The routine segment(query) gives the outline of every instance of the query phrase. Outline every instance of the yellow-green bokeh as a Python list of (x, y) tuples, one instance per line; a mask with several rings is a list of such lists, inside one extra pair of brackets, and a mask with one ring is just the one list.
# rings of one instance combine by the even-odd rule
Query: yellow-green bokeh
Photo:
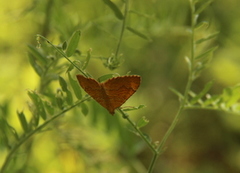
[[(188, 0), (171, 1), (167, 0), (135, 1), (131, 0), (130, 9), (149, 15), (146, 18), (135, 14), (131, 14), (128, 21), (131, 26), (144, 32), (152, 38), (151, 43), (126, 31), (121, 50), (125, 59), (124, 64), (118, 69), (113, 72), (105, 68), (98, 59), (92, 59), (87, 70), (96, 78), (107, 73), (116, 73), (125, 74), (130, 71), (143, 77), (139, 91), (125, 104), (135, 106), (143, 104), (147, 107), (130, 114), (134, 121), (145, 115), (150, 121), (149, 125), (143, 130), (155, 140), (160, 141), (173, 118), (178, 107), (178, 99), (168, 88), (173, 87), (181, 91), (185, 87), (188, 71), (184, 56), (189, 56), (190, 49), (189, 44), (189, 7)], [(90, 109), (90, 116), (84, 117), (79, 108), (63, 116), (45, 132), (40, 133), (30, 139), (32, 143), (30, 158), (25, 158), (24, 153), (20, 153), (19, 157), (28, 163), (27, 167), (40, 173), (46, 172), (61, 173), (71, 173), (84, 172), (88, 173), (103, 172), (116, 172), (125, 173), (138, 169), (142, 171), (147, 167), (151, 159), (151, 152), (141, 143), (137, 143), (141, 140), (128, 131), (126, 122), (119, 120), (124, 132), (120, 134), (117, 130), (109, 131), (104, 121), (115, 121), (116, 117), (112, 117), (94, 103), (87, 102)], [(183, 114), (175, 131), (167, 144), (167, 150), (159, 160), (156, 169), (166, 173), (171, 172), (182, 173), (217, 172), (231, 168), (232, 172), (240, 171), (239, 156), (240, 151), (239, 142), (239, 117), (235, 115), (229, 115), (223, 112), (193, 111), (188, 111)], [(30, 114), (27, 104), (29, 100), (27, 93), (28, 89), (33, 90), (38, 89), (39, 78), (31, 67), (28, 61), (27, 50), (27, 44), (38, 45), (35, 36), (42, 33), (43, 25), (47, 0), (39, 2), (34, 7), (34, 1), (28, 0), (11, 0), (0, 2), (1, 9), (0, 14), (0, 103), (10, 102), (8, 122), (21, 132), (21, 127), (17, 117), (16, 110), (24, 111), (29, 118)], [(110, 56), (117, 47), (117, 39), (120, 33), (121, 21), (117, 20), (109, 9), (102, 1), (86, 0), (71, 0), (67, 2), (59, 0), (55, 3), (47, 37), (56, 44), (59, 44), (61, 34), (70, 34), (75, 31), (72, 26), (76, 24), (82, 32), (82, 36), (79, 47), (84, 53), (91, 47), (94, 55)], [(240, 41), (239, 0), (233, 0), (229, 1), (217, 0), (203, 14), (203, 20), (209, 20), (211, 24), (202, 35), (214, 30), (220, 31), (219, 36), (213, 44), (220, 46), (214, 54), (212, 62), (193, 86), (198, 89), (210, 80), (214, 80), (213, 94), (220, 94), (224, 87), (236, 85), (240, 82), (240, 52), (239, 45)], [(131, 160), (125, 155), (129, 145), (124, 146), (126, 141), (121, 141), (120, 135), (124, 135), (128, 133), (128, 141), (136, 141), (137, 146), (133, 146), (132, 150), (140, 148), (138, 153)], [(92, 121), (91, 113), (99, 112), (96, 125)], [(0, 150), (0, 165), (2, 164), (7, 150)], [(56, 90), (59, 86), (56, 81), (53, 86)], [(121, 5), (121, 1), (116, 1), (117, 5)], [(66, 78), (65, 74), (61, 75)]]

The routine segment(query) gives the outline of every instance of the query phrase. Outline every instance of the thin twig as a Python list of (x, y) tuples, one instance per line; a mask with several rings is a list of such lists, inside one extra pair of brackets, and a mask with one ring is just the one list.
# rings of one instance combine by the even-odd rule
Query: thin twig
[[(171, 124), (164, 136), (157, 149), (158, 152), (156, 153), (161, 153), (164, 151), (164, 147), (167, 140), (175, 128), (177, 123), (178, 123), (179, 117), (182, 112), (185, 108), (185, 106), (188, 100), (188, 94), (192, 85), (193, 79), (193, 68), (195, 53), (195, 49), (194, 36), (195, 38), (194, 30), (196, 22), (195, 13), (195, 6), (193, 2), (191, 0), (190, 2), (191, 10), (191, 14), (192, 18), (191, 19), (191, 31), (192, 29), (191, 38), (191, 54), (189, 68), (189, 72), (188, 79), (184, 93), (184, 95), (183, 99), (180, 104), (178, 111), (174, 118), (174, 119)], [(153, 170), (155, 164), (159, 155), (155, 154), (150, 165), (148, 173), (151, 173)]]
[(129, 4), (128, 0), (126, 0), (125, 3), (125, 8), (123, 21), (120, 35), (118, 43), (115, 54), (115, 56), (118, 60), (118, 56), (119, 52), (123, 37), (124, 32), (126, 28), (126, 24), (128, 13), (128, 7), (129, 9), (128, 4)]

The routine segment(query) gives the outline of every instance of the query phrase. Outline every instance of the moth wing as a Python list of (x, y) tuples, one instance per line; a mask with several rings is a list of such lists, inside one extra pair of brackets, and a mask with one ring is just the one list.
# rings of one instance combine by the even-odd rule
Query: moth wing
[(133, 75), (131, 76), (126, 76), (118, 77), (110, 79), (104, 83), (102, 84), (106, 94), (108, 96), (112, 111), (119, 107), (124, 103), (125, 103), (127, 99), (131, 97), (136, 91), (140, 85), (141, 78), (139, 77), (141, 76)]

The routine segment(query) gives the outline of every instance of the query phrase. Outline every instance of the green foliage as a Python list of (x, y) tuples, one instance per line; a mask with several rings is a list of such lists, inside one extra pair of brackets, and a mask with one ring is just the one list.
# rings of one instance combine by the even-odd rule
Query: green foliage
[(22, 127), (26, 134), (28, 132), (29, 130), (29, 129), (27, 121), (24, 113), (22, 112), (17, 112), (20, 122)]
[(151, 41), (151, 39), (147, 36), (141, 32), (135, 29), (128, 26), (127, 29), (131, 32), (135, 34), (140, 37), (149, 41)]
[[(89, 159), (89, 153), (93, 153), (100, 152), (100, 156), (104, 155), (108, 149), (106, 151), (97, 149), (91, 150), (91, 145), (89, 141), (93, 138), (98, 138), (99, 133), (95, 135), (95, 133), (104, 127), (108, 134), (114, 133), (115, 142), (106, 140), (103, 142), (112, 145), (113, 155), (119, 160), (123, 160), (119, 167), (127, 165), (130, 172), (145, 172), (152, 173), (156, 167), (158, 157), (165, 152), (167, 140), (174, 130), (183, 111), (187, 109), (196, 109), (224, 111), (230, 113), (239, 114), (240, 110), (240, 85), (224, 88), (221, 94), (211, 94), (211, 90), (214, 85), (212, 81), (205, 84), (200, 92), (195, 92), (193, 86), (202, 73), (209, 65), (212, 59), (214, 53), (218, 47), (213, 42), (221, 32), (208, 33), (209, 24), (205, 21), (199, 21), (199, 18), (213, 1), (190, 0), (191, 16), (189, 31), (190, 46), (188, 48), (190, 55), (186, 56), (186, 60), (188, 65), (188, 78), (183, 92), (179, 92), (178, 89), (172, 88), (170, 90), (179, 97), (180, 103), (175, 116), (168, 129), (164, 134), (160, 142), (154, 141), (150, 135), (142, 131), (151, 124), (151, 117), (144, 115), (135, 123), (133, 119), (128, 113), (140, 113), (146, 107), (143, 105), (131, 106), (119, 108), (118, 112), (122, 117), (130, 126), (130, 131), (142, 140), (141, 142), (128, 134), (118, 115), (114, 116), (109, 116), (102, 107), (94, 105), (94, 102), (87, 102), (92, 100), (80, 87), (75, 77), (78, 72), (87, 77), (93, 76), (90, 72), (91, 65), (95, 63), (94, 72), (99, 73), (98, 68), (102, 68), (106, 67), (109, 71), (116, 70), (120, 70), (123, 64), (124, 60), (131, 62), (131, 71), (140, 62), (142, 70), (148, 66), (148, 57), (143, 61), (137, 57), (134, 60), (132, 52), (136, 52), (132, 45), (128, 43), (132, 38), (146, 41), (141, 44), (149, 44), (155, 40), (151, 38), (157, 30), (154, 26), (150, 29), (146, 27), (148, 25), (154, 25), (149, 22), (150, 19), (157, 23), (156, 18), (151, 15), (138, 12), (134, 10), (130, 10), (129, 1), (125, 0), (118, 3), (110, 0), (104, 0), (100, 2), (110, 8), (113, 14), (107, 14), (116, 18), (119, 23), (114, 23), (110, 28), (108, 32), (117, 36), (113, 36), (115, 40), (109, 44), (115, 48), (113, 53), (109, 55), (110, 48), (103, 43), (104, 39), (109, 40), (106, 36), (97, 41), (102, 50), (98, 50), (93, 54), (92, 48), (82, 48), (82, 45), (86, 45), (87, 41), (81, 38), (82, 44), (79, 44), (80, 36), (85, 33), (79, 30), (85, 27), (85, 32), (91, 32), (85, 36), (89, 40), (94, 40), (88, 35), (102, 34), (94, 30), (93, 34), (89, 28), (89, 23), (79, 24), (79, 28), (74, 26), (73, 22), (70, 18), (67, 25), (60, 25), (55, 28), (60, 36), (57, 46), (47, 39), (44, 34), (38, 34), (37, 37), (38, 46), (28, 45), (28, 57), (31, 66), (39, 78), (39, 86), (33, 91), (29, 89), (27, 93), (30, 99), (28, 105), (30, 112), (30, 116), (24, 111), (17, 111), (18, 120), (22, 130), (19, 130), (10, 123), (8, 115), (8, 104), (2, 104), (0, 108), (0, 149), (6, 149), (8, 153), (1, 169), (1, 173), (12, 172), (19, 172), (18, 168), (10, 165), (17, 164), (12, 161), (20, 159), (15, 157), (20, 149), (30, 158), (33, 154), (31, 152), (34, 148), (34, 140), (30, 140), (30, 137), (35, 137), (35, 135), (50, 129), (52, 133), (57, 132), (61, 138), (61, 142), (69, 141), (71, 136), (67, 130), (72, 128), (72, 123), (81, 129), (81, 133), (75, 132), (73, 138), (78, 137), (76, 141), (70, 142), (66, 148), (70, 146), (76, 151), (81, 153), (85, 164), (89, 167), (89, 161), (95, 172), (113, 172), (117, 170), (116, 165), (112, 170), (108, 171), (105, 167), (100, 171), (100, 164), (109, 163), (106, 161), (99, 161), (98, 166), (91, 164), (98, 161)], [(134, 157), (144, 150), (146, 145), (153, 154), (152, 159), (148, 161), (149, 164), (148, 169), (144, 167), (139, 160)], [(99, 76), (98, 81), (102, 82), (108, 79), (116, 76), (116, 73), (109, 73)], [(69, 117), (68, 121), (70, 125), (61, 131), (62, 122), (66, 121), (65, 117)], [(104, 16), (104, 20), (98, 19), (96, 23), (100, 21), (100, 25), (106, 21), (110, 16)], [(153, 109), (159, 105), (155, 103), (148, 105), (148, 109)], [(128, 59), (120, 53), (123, 50), (127, 50)], [(65, 21), (64, 15), (60, 15), (64, 18), (54, 16), (61, 22)], [(93, 131), (82, 135), (85, 131), (90, 131), (89, 124), (91, 124)], [(138, 20), (146, 26), (139, 28)], [(27, 160), (22, 167), (30, 165)], [(151, 88), (147, 91), (150, 97), (152, 91)], [(91, 122), (86, 126), (84, 125), (88, 119)], [(145, 32), (144, 29), (149, 29), (150, 34)], [(90, 134), (94, 134), (92, 137), (85, 137)], [(58, 15), (63, 12), (59, 8)], [(137, 14), (137, 16), (130, 16), (130, 14)], [(96, 145), (101, 145), (99, 140)], [(88, 140), (85, 145), (85, 138)], [(25, 147), (23, 146), (31, 146), (32, 148)], [(124, 41), (127, 37), (129, 41)], [(151, 79), (151, 75), (146, 74)], [(125, 163), (126, 159), (130, 163)], [(123, 6), (124, 10), (120, 10)], [(126, 30), (131, 31), (125, 33)]]
[(66, 54), (68, 57), (72, 56), (75, 52), (78, 46), (79, 40), (80, 40), (81, 32), (79, 31), (75, 31), (77, 32), (74, 32), (68, 43), (66, 50)]
[(81, 106), (81, 111), (84, 116), (88, 115), (89, 111), (89, 110), (86, 104), (84, 103), (82, 103)]
[(80, 99), (78, 100), (82, 99), (82, 94), (81, 90), (77, 81), (73, 79), (69, 71), (68, 74), (68, 78), (71, 86), (77, 99)]
[(239, 104), (240, 98), (240, 87), (239, 85), (232, 87), (225, 88), (222, 93), (223, 94), (216, 95), (212, 95), (206, 92), (211, 88), (213, 82), (209, 82), (201, 92), (197, 95), (193, 92), (190, 92), (191, 100), (189, 104), (189, 105), (186, 106), (187, 109), (194, 109), (198, 108), (201, 109), (220, 110), (235, 114), (239, 114), (240, 110), (240, 102)]
[(144, 127), (145, 126), (149, 123), (149, 120), (146, 119), (146, 117), (142, 117), (137, 123), (137, 127), (140, 128)]
[(42, 100), (39, 95), (35, 92), (31, 91), (28, 91), (28, 95), (31, 99), (33, 103), (33, 105), (31, 105), (31, 109), (29, 110), (31, 110), (33, 115), (36, 117), (37, 117), (36, 125), (38, 125), (39, 117), (42, 117), (45, 121), (47, 117), (46, 113)]
[(117, 6), (118, 5), (114, 4), (111, 0), (103, 0), (104, 3), (109, 6), (114, 13), (115, 15), (118, 19), (123, 20), (124, 18), (124, 17), (120, 10)]

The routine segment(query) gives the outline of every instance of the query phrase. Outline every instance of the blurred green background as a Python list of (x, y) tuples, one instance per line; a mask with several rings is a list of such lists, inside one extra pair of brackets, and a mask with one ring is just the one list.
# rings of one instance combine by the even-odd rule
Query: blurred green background
[[(79, 49), (85, 53), (90, 48), (94, 49), (92, 55), (101, 56), (109, 56), (114, 53), (116, 48), (121, 26), (121, 21), (115, 18), (114, 14), (102, 1), (90, 0), (34, 0), (8, 1), (0, 1), (0, 32), (0, 97), (1, 105), (9, 103), (8, 120), (18, 131), (22, 131), (16, 113), (16, 109), (28, 113), (28, 103), (27, 89), (38, 90), (39, 78), (29, 64), (27, 54), (27, 44), (38, 45), (34, 35), (42, 34), (55, 44), (59, 44), (62, 38), (69, 38), (75, 30), (80, 29), (82, 33)], [(179, 105), (178, 98), (168, 88), (173, 87), (180, 91), (184, 90), (188, 74), (187, 67), (184, 57), (188, 55), (190, 51), (189, 34), (187, 30), (190, 24), (190, 12), (188, 0), (144, 0), (140, 1), (130, 1), (130, 9), (139, 13), (129, 13), (128, 25), (139, 30), (149, 36), (153, 41), (145, 40), (127, 31), (125, 33), (120, 51), (123, 55), (124, 61), (121, 67), (113, 71), (106, 69), (98, 59), (91, 59), (87, 71), (96, 78), (108, 73), (118, 73), (123, 75), (129, 72), (142, 76), (142, 82), (140, 88), (125, 105), (137, 106), (144, 103), (145, 108), (129, 113), (131, 118), (136, 121), (145, 115), (150, 122), (143, 130), (155, 141), (160, 141), (173, 119)], [(19, 172), (74, 173), (84, 172), (89, 173), (101, 173), (113, 172), (124, 173), (145, 172), (151, 160), (152, 153), (141, 140), (127, 129), (127, 124), (119, 115), (111, 116), (99, 105), (93, 101), (86, 103), (91, 110), (88, 116), (84, 117), (79, 109), (75, 109), (53, 123), (51, 130), (34, 136), (29, 143), (25, 144), (22, 148), (29, 149), (28, 154), (18, 152), (14, 170)], [(228, 172), (235, 173), (240, 172), (240, 117), (222, 112), (193, 110), (184, 112), (181, 117), (179, 123), (167, 143), (165, 152), (160, 156), (155, 169), (155, 173), (224, 173)], [(200, 16), (201, 21), (209, 21), (210, 25), (206, 32), (220, 31), (219, 35), (213, 44), (219, 46), (209, 67), (202, 74), (193, 85), (194, 91), (200, 91), (207, 82), (214, 79), (214, 86), (210, 93), (220, 94), (224, 87), (236, 85), (240, 80), (240, 21), (239, 0), (216, 0)], [(7, 153), (4, 147), (0, 145), (0, 165), (2, 164)], [(122, 9), (121, 1), (113, 0), (118, 6)], [(57, 89), (58, 83), (53, 86)]]

